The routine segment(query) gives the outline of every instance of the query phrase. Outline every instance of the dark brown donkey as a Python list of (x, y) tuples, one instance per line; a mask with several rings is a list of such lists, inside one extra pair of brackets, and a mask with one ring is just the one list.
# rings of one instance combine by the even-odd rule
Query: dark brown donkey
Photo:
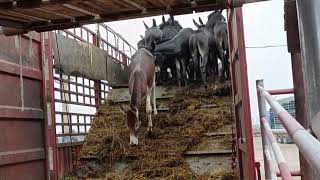
[(151, 115), (152, 113), (151, 100), (150, 96), (152, 96), (153, 106), (155, 116), (157, 113), (156, 105), (155, 88), (155, 71), (154, 58), (152, 54), (144, 48), (140, 48), (132, 57), (132, 61), (129, 66), (129, 93), (131, 97), (130, 104), (130, 108), (125, 108), (121, 106), (120, 107), (124, 115), (125, 123), (129, 131), (130, 135), (130, 144), (138, 145), (138, 139), (137, 132), (138, 134), (138, 129), (141, 123), (139, 119), (139, 114), (138, 109), (145, 97), (146, 99), (146, 110), (148, 121), (148, 131), (151, 132), (153, 127), (152, 122)]

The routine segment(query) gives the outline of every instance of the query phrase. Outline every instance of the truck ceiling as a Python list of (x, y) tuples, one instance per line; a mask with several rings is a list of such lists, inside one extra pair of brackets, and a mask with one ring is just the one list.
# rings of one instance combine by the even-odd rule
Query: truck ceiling
[(112, 21), (144, 17), (165, 14), (184, 14), (191, 13), (194, 11), (199, 12), (218, 9), (226, 8), (229, 0), (0, 0), (0, 26), (9, 27), (26, 31), (36, 31), (40, 32), (61, 29), (66, 29), (80, 26), (86, 24)]

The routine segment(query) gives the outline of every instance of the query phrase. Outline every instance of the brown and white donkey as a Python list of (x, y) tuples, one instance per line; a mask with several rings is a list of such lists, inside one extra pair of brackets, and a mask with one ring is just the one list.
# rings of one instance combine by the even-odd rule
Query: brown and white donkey
[(132, 60), (129, 66), (129, 93), (131, 97), (130, 103), (130, 107), (126, 108), (120, 105), (121, 110), (124, 115), (125, 123), (129, 131), (130, 137), (130, 144), (138, 145), (138, 130), (141, 123), (139, 119), (139, 113), (138, 109), (145, 97), (146, 99), (146, 110), (148, 121), (148, 131), (151, 132), (153, 126), (151, 116), (152, 112), (151, 101), (150, 95), (152, 97), (154, 112), (155, 116), (157, 113), (156, 105), (155, 88), (156, 87), (155, 80), (155, 66), (154, 61), (155, 61), (154, 57), (147, 49), (141, 48), (132, 56)]

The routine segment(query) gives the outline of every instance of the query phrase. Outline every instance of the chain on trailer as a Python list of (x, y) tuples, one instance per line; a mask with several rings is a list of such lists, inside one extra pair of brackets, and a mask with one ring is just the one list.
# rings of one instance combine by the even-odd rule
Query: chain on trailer
[(232, 131), (232, 150), (231, 161), (232, 159), (231, 166), (232, 170), (235, 170), (237, 166), (237, 162), (236, 161), (237, 157), (236, 146), (236, 138), (234, 128), (234, 123), (232, 123), (232, 129), (231, 127)]

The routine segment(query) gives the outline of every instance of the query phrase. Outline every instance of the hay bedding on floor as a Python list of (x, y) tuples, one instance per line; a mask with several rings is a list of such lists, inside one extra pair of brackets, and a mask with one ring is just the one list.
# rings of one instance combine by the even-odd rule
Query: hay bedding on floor
[[(211, 81), (209, 88), (205, 90), (192, 87), (188, 87), (178, 90), (173, 98), (166, 100), (159, 100), (156, 106), (169, 106), (171, 112), (167, 113), (160, 113), (156, 116), (152, 115), (154, 126), (153, 134), (148, 134), (146, 130), (147, 122), (144, 104), (140, 109), (140, 118), (142, 122), (139, 132), (139, 146), (128, 146), (129, 136), (121, 113), (117, 104), (109, 102), (100, 106), (97, 111), (94, 117), (92, 126), (87, 136), (80, 153), (83, 158), (79, 161), (77, 174), (78, 178), (103, 177), (107, 179), (211, 179), (237, 179), (237, 175), (233, 172), (227, 172), (223, 171), (213, 174), (195, 175), (189, 167), (182, 154), (199, 143), (202, 135), (206, 132), (217, 132), (226, 125), (230, 125), (232, 121), (231, 105), (232, 101), (229, 84), (217, 85)], [(124, 171), (118, 171), (112, 168), (113, 163), (121, 161), (127, 164)], [(206, 104), (214, 104), (214, 108), (200, 108)], [(230, 149), (230, 143), (226, 143), (226, 149)]]

